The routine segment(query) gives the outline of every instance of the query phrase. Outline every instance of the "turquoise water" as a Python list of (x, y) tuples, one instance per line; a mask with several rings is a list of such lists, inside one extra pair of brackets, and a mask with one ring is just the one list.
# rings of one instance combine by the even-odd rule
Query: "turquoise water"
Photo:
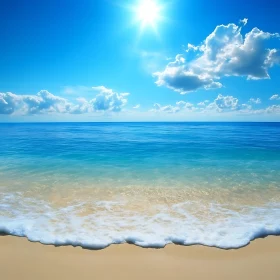
[(33, 124), (0, 124), (0, 230), (4, 233), (28, 237), (31, 241), (38, 241), (47, 244), (83, 246), (93, 248), (103, 248), (111, 244), (128, 242), (145, 247), (163, 247), (170, 242), (184, 245), (199, 244), (224, 248), (237, 248), (245, 245), (255, 238), (280, 233), (280, 123), (53, 123)]

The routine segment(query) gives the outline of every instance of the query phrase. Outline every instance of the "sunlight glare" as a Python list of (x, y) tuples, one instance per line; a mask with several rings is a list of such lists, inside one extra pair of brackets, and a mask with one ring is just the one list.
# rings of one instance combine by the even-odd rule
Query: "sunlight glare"
[(160, 12), (161, 8), (158, 3), (154, 0), (141, 0), (136, 10), (138, 19), (140, 21), (142, 25), (142, 27), (149, 26), (155, 27), (156, 24), (160, 18)]

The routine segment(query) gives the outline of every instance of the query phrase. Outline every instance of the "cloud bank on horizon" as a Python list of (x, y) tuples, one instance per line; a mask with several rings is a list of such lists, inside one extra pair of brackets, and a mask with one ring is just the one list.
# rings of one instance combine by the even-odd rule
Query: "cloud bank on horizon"
[(84, 97), (77, 98), (75, 103), (61, 97), (54, 95), (46, 90), (42, 90), (35, 95), (19, 95), (11, 93), (0, 93), (0, 114), (5, 114), (9, 115), (13, 114), (22, 115), (30, 115), (52, 113), (58, 113), (62, 114), (66, 113), (71, 114), (80, 114), (96, 112), (120, 112), (126, 104), (129, 93), (118, 93), (103, 86), (99, 86), (91, 88), (97, 92), (96, 96), (90, 100), (86, 100)]
[[(126, 107), (128, 100), (129, 93), (118, 93), (103, 86), (92, 87), (92, 90), (98, 92), (92, 99), (88, 100), (82, 97), (76, 98), (74, 102), (64, 98), (54, 95), (46, 90), (42, 90), (35, 95), (19, 95), (11, 93), (0, 93), (0, 114), (9, 115), (29, 115), (52, 114), (72, 114), (117, 113), (129, 111)], [(183, 101), (179, 101), (172, 105), (162, 105), (155, 103), (152, 108), (147, 112), (172, 114), (181, 113), (190, 113), (190, 112), (203, 114), (216, 113), (226, 113), (233, 112), (241, 114), (280, 114), (280, 104), (273, 104), (265, 108), (254, 108), (254, 106), (258, 106), (261, 102), (260, 98), (250, 98), (247, 103), (242, 103), (236, 98), (232, 96), (225, 96), (219, 94), (212, 102), (205, 100), (195, 104)], [(270, 101), (280, 101), (278, 94), (271, 96)], [(138, 110), (142, 105), (138, 104), (130, 109)], [(143, 115), (146, 113), (142, 111)]]
[[(276, 105), (274, 104), (265, 108), (259, 109), (254, 108), (250, 103), (252, 103), (251, 99), (246, 103), (241, 104), (239, 100), (232, 96), (224, 96), (220, 94), (211, 102), (207, 100), (199, 103), (195, 105), (195, 104), (190, 103), (182, 101), (176, 102), (176, 105), (169, 105), (161, 106), (160, 104), (156, 103), (151, 111), (156, 112), (162, 113), (163, 112), (171, 114), (177, 113), (192, 112), (205, 114), (214, 113), (228, 113), (232, 112), (237, 113), (243, 115), (268, 114), (280, 114), (280, 105)], [(260, 104), (255, 102), (254, 102), (254, 104)]]

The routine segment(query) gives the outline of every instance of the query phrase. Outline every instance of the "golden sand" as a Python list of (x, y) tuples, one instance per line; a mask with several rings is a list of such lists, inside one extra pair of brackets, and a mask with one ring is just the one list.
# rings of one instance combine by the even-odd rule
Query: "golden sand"
[(200, 246), (182, 246), (170, 245), (163, 249), (145, 249), (131, 245), (114, 245), (101, 251), (85, 250), (80, 248), (47, 246), (37, 243), (30, 243), (28, 239), (8, 236), (0, 236), (0, 243), (1, 252), (0, 257), (0, 279), (16, 280), (63, 279), (73, 280), (92, 279), (137, 279), (145, 280), (152, 279), (212, 279), (216, 279), (276, 280), (280, 280), (280, 237), (271, 237), (256, 240), (246, 247), (236, 250), (225, 250)]

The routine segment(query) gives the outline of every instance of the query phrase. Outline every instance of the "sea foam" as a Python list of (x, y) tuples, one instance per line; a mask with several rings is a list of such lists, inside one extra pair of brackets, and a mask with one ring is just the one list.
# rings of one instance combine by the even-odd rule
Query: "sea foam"
[(31, 241), (40, 242), (44, 244), (52, 244), (58, 246), (66, 245), (79, 246), (90, 249), (102, 249), (112, 244), (131, 243), (142, 247), (161, 248), (168, 244), (173, 243), (183, 245), (190, 245), (199, 244), (207, 246), (213, 246), (225, 249), (239, 248), (248, 244), (256, 238), (280, 234), (280, 203), (271, 203), (260, 206), (230, 206), (213, 203), (203, 205), (195, 200), (166, 206), (162, 204), (154, 205), (145, 213), (129, 208), (129, 201), (101, 201), (90, 203), (73, 201), (66, 206), (55, 206), (45, 201), (41, 200), (23, 197), (20, 193), (3, 195), (1, 202), (0, 231), (5, 234), (26, 237)]

